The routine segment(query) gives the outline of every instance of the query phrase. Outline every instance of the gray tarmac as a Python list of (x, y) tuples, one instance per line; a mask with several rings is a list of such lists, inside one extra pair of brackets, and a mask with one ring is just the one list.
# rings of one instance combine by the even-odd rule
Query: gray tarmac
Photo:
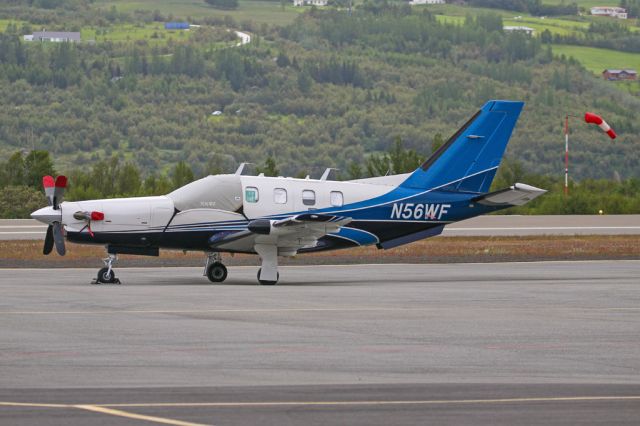
[[(482, 216), (448, 225), (442, 233), (446, 236), (516, 236), (539, 235), (640, 235), (640, 215), (548, 215), (530, 216), (508, 215)], [(47, 226), (30, 219), (1, 219), (0, 224), (0, 240), (44, 240)]]
[(199, 268), (115, 269), (124, 285), (89, 285), (94, 269), (0, 269), (0, 425), (169, 424), (179, 425), (290, 424), (638, 424), (640, 414), (640, 261), (525, 262), (521, 263), (327, 266), (283, 267), (278, 286), (260, 286), (255, 283), (256, 267), (233, 267), (225, 284), (210, 285)]

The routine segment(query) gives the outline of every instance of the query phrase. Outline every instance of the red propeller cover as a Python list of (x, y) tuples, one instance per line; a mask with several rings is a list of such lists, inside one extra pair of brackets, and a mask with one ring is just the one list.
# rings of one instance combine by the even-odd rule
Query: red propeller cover
[(54, 187), (55, 183), (53, 177), (51, 176), (45, 176), (42, 178), (43, 186), (46, 188)]

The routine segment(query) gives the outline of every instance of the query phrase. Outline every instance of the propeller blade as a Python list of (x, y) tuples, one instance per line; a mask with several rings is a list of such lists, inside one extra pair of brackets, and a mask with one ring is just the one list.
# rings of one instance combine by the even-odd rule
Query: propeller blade
[(56, 178), (55, 182), (55, 186), (53, 202), (53, 208), (57, 210), (59, 208), (59, 204), (62, 202), (65, 190), (67, 184), (67, 180), (66, 176), (61, 175)]
[(49, 225), (47, 229), (44, 244), (43, 250), (43, 254), (46, 255), (50, 254), (53, 248), (54, 243), (53, 230), (53, 226)]
[(55, 182), (52, 176), (44, 176), (42, 180), (46, 198), (47, 198), (48, 203), (51, 207), (53, 205), (53, 201), (55, 189)]
[(60, 256), (64, 256), (66, 253), (66, 251), (62, 226), (60, 222), (53, 222), (52, 227), (53, 225), (53, 237), (55, 244), (56, 250)]

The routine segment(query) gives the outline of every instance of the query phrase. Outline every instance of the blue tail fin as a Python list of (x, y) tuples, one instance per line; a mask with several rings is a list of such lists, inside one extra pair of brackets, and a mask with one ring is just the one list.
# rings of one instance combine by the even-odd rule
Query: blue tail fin
[(401, 184), (400, 187), (426, 189), (440, 187), (445, 190), (483, 193), (488, 191), (524, 104), (518, 101), (504, 101), (494, 100), (488, 102), (461, 128), (442, 146)]

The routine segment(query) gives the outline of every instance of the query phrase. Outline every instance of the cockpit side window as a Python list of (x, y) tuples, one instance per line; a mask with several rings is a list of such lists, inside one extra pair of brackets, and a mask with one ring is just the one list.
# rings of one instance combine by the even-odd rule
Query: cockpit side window
[(258, 188), (254, 187), (246, 187), (245, 190), (245, 198), (246, 202), (251, 203), (257, 203), (259, 200), (259, 193)]

